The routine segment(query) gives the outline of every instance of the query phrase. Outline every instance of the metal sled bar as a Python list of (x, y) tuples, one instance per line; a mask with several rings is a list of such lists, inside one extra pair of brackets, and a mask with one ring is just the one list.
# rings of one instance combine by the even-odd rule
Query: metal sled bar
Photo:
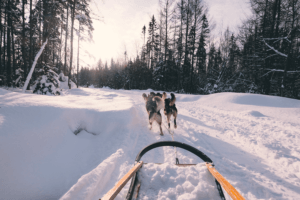
[(212, 162), (212, 160), (206, 155), (204, 153), (193, 147), (184, 143), (179, 142), (175, 141), (161, 141), (149, 145), (145, 147), (145, 148), (141, 150), (137, 156), (135, 161), (140, 161), (140, 160), (144, 154), (151, 150), (159, 147), (168, 146), (178, 147), (186, 150), (196, 155), (197, 156), (205, 162), (213, 163)]
[(140, 161), (124, 176), (122, 178), (110, 191), (103, 196), (100, 200), (113, 200), (126, 184), (133, 175), (142, 167), (143, 161)]
[(221, 185), (230, 196), (233, 200), (244, 200), (246, 199), (242, 196), (240, 194), (223, 176), (217, 171), (211, 163), (206, 163), (206, 166), (210, 172)]
[[(175, 164), (175, 166), (180, 167), (185, 167), (194, 166), (197, 164)], [(161, 165), (164, 163), (154, 163), (157, 165)], [(149, 163), (144, 163), (144, 165), (148, 164)]]

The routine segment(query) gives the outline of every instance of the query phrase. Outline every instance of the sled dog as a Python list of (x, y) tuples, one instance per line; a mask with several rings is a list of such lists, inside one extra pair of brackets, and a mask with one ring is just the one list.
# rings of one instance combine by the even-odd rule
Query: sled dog
[(165, 100), (164, 101), (165, 105), (164, 110), (164, 114), (165, 114), (167, 118), (168, 126), (170, 129), (170, 121), (172, 114), (174, 118), (174, 127), (176, 130), (177, 126), (176, 122), (177, 114), (177, 109), (175, 104), (176, 98), (174, 94), (172, 92), (171, 95), (171, 100), (170, 98), (166, 98), (166, 96), (167, 96), (165, 92), (164, 91), (163, 96), (165, 96)]
[(164, 106), (165, 102), (164, 99), (166, 98), (166, 94), (165, 93), (163, 94), (151, 92), (148, 96), (144, 93), (143, 92), (142, 98), (143, 96), (146, 105), (146, 109), (149, 117), (150, 131), (152, 128), (152, 124), (155, 120), (157, 122), (160, 128), (160, 135), (163, 135), (161, 124), (162, 124), (162, 117), (160, 111), (162, 109), (164, 109), (165, 105)]

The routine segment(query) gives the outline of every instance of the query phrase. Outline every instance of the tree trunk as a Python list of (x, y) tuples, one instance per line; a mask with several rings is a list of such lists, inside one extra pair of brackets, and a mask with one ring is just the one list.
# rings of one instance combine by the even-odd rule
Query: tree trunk
[(30, 42), (29, 47), (30, 45), (29, 60), (30, 67), (32, 64), (32, 53), (33, 49), (32, 40), (33, 33), (32, 29), (33, 29), (32, 12), (32, 0), (30, 0)]
[(275, 37), (278, 37), (279, 26), (280, 22), (281, 6), (281, 0), (279, 0), (278, 4), (277, 8), (278, 6), (277, 11), (278, 14), (277, 15), (276, 24)]
[(68, 22), (69, 8), (68, 4), (67, 3), (67, 13), (66, 24), (66, 28), (65, 43), (65, 55), (64, 70), (64, 75), (66, 75), (66, 69), (67, 65), (66, 67), (67, 63), (67, 47), (68, 33)]
[(264, 16), (263, 22), (263, 26), (262, 29), (263, 27), (262, 34), (264, 38), (265, 36), (265, 32), (266, 20), (267, 10), (268, 4), (268, 0), (266, 0), (266, 1), (265, 5), (266, 3), (265, 7)]
[(2, 58), (2, 3), (0, 3), (0, 75), (3, 74)]
[(190, 0), (188, 0), (187, 10), (186, 23), (186, 36), (185, 41), (186, 39), (185, 46), (185, 61), (187, 61), (188, 53), (188, 37), (189, 23), (189, 9), (190, 11), (189, 6)]
[[(44, 17), (43, 24), (43, 34), (42, 39), (43, 43), (50, 37), (51, 27), (51, 16), (53, 16), (53, 14), (52, 9), (53, 11), (53, 4), (52, 6), (49, 0), (43, 0), (43, 19)], [(51, 63), (51, 42), (48, 43), (50, 44), (46, 46), (42, 55), (41, 59), (42, 63)]]
[(55, 66), (55, 43), (53, 40), (52, 45), (52, 49), (53, 47), (52, 52), (53, 56), (53, 60), (52, 63), (53, 61), (53, 66)]
[[(62, 61), (61, 57), (63, 56), (61, 56), (62, 44), (63, 30), (63, 25), (61, 21), (61, 33), (60, 42), (59, 57), (60, 64), (59, 67), (59, 73), (61, 73), (62, 68), (61, 70), (62, 65), (61, 67)], [(63, 21), (63, 15), (62, 13), (61, 18)]]
[(160, 26), (159, 24), (160, 30), (159, 36), (160, 38), (160, 43), (159, 44), (160, 48), (159, 52), (160, 50), (158, 60), (159, 62), (161, 58), (161, 53), (162, 49), (161, 48), (162, 44), (161, 46), (162, 38), (162, 14), (160, 14)]
[(272, 12), (273, 15), (272, 16), (271, 29), (270, 37), (272, 38), (274, 35), (274, 29), (275, 25), (276, 17), (277, 12), (278, 0), (275, 0), (275, 3), (273, 9), (273, 14)]
[[(190, 0), (188, 0), (187, 10), (186, 23), (186, 30), (185, 47), (185, 54), (184, 63), (187, 64), (188, 56), (188, 39), (189, 23), (189, 17), (190, 11), (189, 7), (190, 3)], [(189, 77), (189, 75), (188, 66), (185, 66), (183, 77), (184, 77), (183, 81), (184, 83), (184, 87), (186, 92), (190, 92), (188, 90), (188, 80), (185, 79)]]
[[(80, 43), (79, 44), (80, 40), (80, 25), (81, 25), (79, 20), (79, 28), (78, 41), (78, 45), (77, 60), (77, 83), (76, 81), (77, 85), (77, 89), (79, 85), (79, 57)], [(125, 56), (125, 63), (126, 61), (126, 54)]]
[[(43, 46), (42, 45), (42, 20), (43, 22), (42, 17), (42, 0), (40, 0), (39, 5), (39, 47)], [(41, 69), (42, 65), (42, 61), (43, 59), (42, 57), (40, 60), (39, 58), (38, 65)], [(41, 56), (43, 57), (43, 55)]]
[(11, 22), (11, 38), (12, 52), (13, 63), (12, 61), (13, 66), (12, 69), (13, 69), (12, 74), (13, 77), (15, 75), (16, 67), (15, 51), (14, 36), (13, 26)]
[[(32, 53), (33, 49), (32, 40), (32, 34), (33, 36), (32, 27), (33, 24), (32, 19), (32, 0), (30, 0), (30, 41), (29, 45), (30, 49), (29, 54), (29, 69), (32, 65)], [(30, 90), (30, 84), (27, 85), (27, 90)]]
[(7, 63), (7, 81), (9, 88), (11, 85), (12, 80), (11, 65), (11, 28), (12, 24), (11, 17), (11, 3), (12, 2), (8, 1), (7, 6), (7, 8), (6, 6), (8, 12), (7, 13), (7, 26), (8, 24), (7, 31), (7, 58), (8, 56)]
[(183, 37), (182, 39), (183, 33), (182, 34), (183, 28), (182, 29), (183, 24), (183, 2), (184, 4), (183, 0), (181, 0), (180, 15), (180, 28), (179, 39), (180, 41), (178, 42), (180, 46), (180, 49), (178, 49), (179, 58), (179, 62), (177, 68), (178, 77), (178, 81), (176, 82), (178, 82), (177, 87), (178, 93), (180, 90), (180, 71), (182, 59), (182, 41)]
[(7, 66), (6, 59), (6, 47), (5, 49), (6, 45), (6, 39), (5, 34), (6, 36), (6, 30), (7, 26), (4, 25), (7, 25), (7, 9), (5, 9), (4, 23), (3, 36), (3, 41), (4, 39), (3, 46), (3, 74), (6, 75), (6, 64)]
[[(169, 3), (167, 0), (166, 7), (166, 17), (165, 21), (166, 27), (165, 33), (166, 31), (165, 36), (165, 46), (164, 44), (165, 48), (165, 64), (166, 62), (167, 53), (168, 47), (168, 40), (167, 42), (168, 38), (168, 3)], [(164, 70), (165, 72), (165, 69)]]
[(23, 66), (24, 74), (26, 77), (28, 72), (27, 71), (26, 58), (27, 60), (25, 49), (25, 38), (26, 40), (25, 35), (25, 0), (23, 0), (22, 5), (22, 30), (23, 28), (22, 33), (22, 50)]
[(74, 26), (75, 12), (76, 0), (74, 0), (74, 2), (72, 12), (72, 18), (71, 33), (71, 48), (70, 63), (69, 77), (68, 82), (69, 89), (71, 89), (71, 75), (72, 69), (73, 53), (73, 38)]
[(195, 14), (194, 12), (194, 29), (193, 44), (191, 59), (192, 59), (191, 69), (190, 76), (190, 89), (192, 92), (193, 79), (194, 63), (194, 53), (195, 49), (196, 35), (196, 30), (198, 13), (197, 11), (198, 11), (197, 7), (198, 3), (198, 1), (195, 1), (194, 10)]

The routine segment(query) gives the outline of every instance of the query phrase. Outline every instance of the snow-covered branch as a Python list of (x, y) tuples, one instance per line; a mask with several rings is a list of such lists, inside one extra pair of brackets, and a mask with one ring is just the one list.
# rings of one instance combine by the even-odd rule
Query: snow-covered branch
[(275, 54), (271, 55), (263, 59), (266, 60), (268, 58), (272, 57), (278, 54)]
[(262, 40), (277, 40), (275, 42), (282, 40), (286, 40), (290, 43), (292, 42), (287, 38), (289, 37), (279, 37), (277, 38), (265, 38)]
[(42, 53), (48, 41), (48, 38), (44, 43), (39, 51), (35, 57), (34, 61), (32, 65), (32, 67), (26, 79), (26, 81), (23, 88), (22, 92), (25, 93), (27, 87), (31, 78), (36, 64), (38, 59)]
[[(283, 74), (284, 70), (276, 69), (264, 69), (267, 70), (271, 70), (269, 71), (263, 75), (261, 77), (265, 76), (270, 73), (273, 72), (282, 72)], [(286, 73), (300, 73), (300, 71), (286, 71)]]
[(290, 44), (291, 42), (288, 38), (291, 33), (291, 29), (290, 31), (286, 37), (271, 38), (263, 38), (263, 40), (278, 40), (274, 42), (276, 42), (282, 40), (287, 40)]
[(289, 57), (287, 55), (280, 52), (273, 47), (266, 43), (266, 42), (263, 38), (263, 41), (266, 45), (267, 46), (272, 50), (279, 55), (286, 57)]

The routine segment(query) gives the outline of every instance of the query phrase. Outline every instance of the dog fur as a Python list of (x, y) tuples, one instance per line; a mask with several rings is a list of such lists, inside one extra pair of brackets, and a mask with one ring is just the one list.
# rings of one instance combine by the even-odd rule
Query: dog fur
[(160, 128), (160, 135), (163, 135), (161, 124), (162, 124), (162, 117), (160, 111), (162, 108), (163, 110), (165, 106), (165, 102), (164, 99), (166, 98), (166, 94), (165, 93), (163, 94), (151, 92), (148, 96), (144, 93), (143, 92), (142, 98), (143, 96), (146, 105), (146, 109), (149, 117), (150, 131), (152, 128), (152, 124), (155, 120), (157, 122)]
[(177, 127), (176, 120), (178, 112), (175, 104), (176, 98), (174, 94), (172, 92), (171, 95), (171, 100), (170, 98), (166, 98), (166, 96), (167, 96), (165, 92), (164, 91), (163, 96), (165, 96), (165, 100), (163, 101), (165, 101), (164, 114), (166, 115), (168, 123), (168, 127), (170, 128), (170, 121), (172, 114), (174, 118), (174, 128), (176, 129)]

